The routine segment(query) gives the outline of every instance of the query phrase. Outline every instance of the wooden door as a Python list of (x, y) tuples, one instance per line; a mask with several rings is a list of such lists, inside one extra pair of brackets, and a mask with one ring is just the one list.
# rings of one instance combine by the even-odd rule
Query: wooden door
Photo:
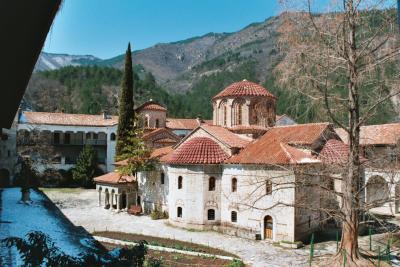
[(271, 216), (266, 216), (264, 219), (264, 238), (267, 239), (273, 239), (273, 221)]

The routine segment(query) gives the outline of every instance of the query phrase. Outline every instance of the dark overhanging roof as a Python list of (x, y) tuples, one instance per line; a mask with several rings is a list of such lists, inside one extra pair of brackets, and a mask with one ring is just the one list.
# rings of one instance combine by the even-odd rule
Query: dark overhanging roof
[(11, 1), (0, 1), (0, 34), (1, 38), (0, 47), (0, 84), (1, 88), (0, 107), (0, 128), (10, 128), (19, 106), (37, 60), (39, 56), (53, 21), (62, 1), (63, 0), (37, 0), (33, 1), (19, 0), (13, 0)]

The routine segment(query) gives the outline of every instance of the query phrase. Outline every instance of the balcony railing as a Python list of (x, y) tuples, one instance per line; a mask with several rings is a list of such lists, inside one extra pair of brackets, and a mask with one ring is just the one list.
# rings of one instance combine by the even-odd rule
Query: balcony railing
[(88, 139), (84, 141), (82, 140), (69, 140), (71, 141), (66, 143), (64, 142), (54, 142), (54, 140), (52, 140), (51, 144), (57, 146), (66, 146), (70, 145), (73, 146), (82, 146), (86, 144), (90, 145), (99, 146), (103, 146), (107, 145), (107, 140), (103, 139), (96, 139), (98, 140), (92, 139)]

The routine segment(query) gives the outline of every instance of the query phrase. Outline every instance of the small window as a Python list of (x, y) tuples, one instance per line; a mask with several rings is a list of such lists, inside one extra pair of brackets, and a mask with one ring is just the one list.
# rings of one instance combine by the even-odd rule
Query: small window
[(177, 216), (178, 218), (182, 218), (182, 207), (177, 207)]
[(70, 144), (70, 141), (71, 137), (70, 133), (65, 133), (64, 136), (64, 144)]
[(159, 119), (156, 119), (155, 122), (155, 128), (159, 128)]
[(215, 191), (215, 177), (210, 177), (209, 180), (209, 191)]
[(162, 172), (160, 177), (161, 183), (162, 184), (166, 183), (165, 182), (165, 174)]
[(267, 180), (266, 183), (266, 195), (271, 195), (272, 193), (272, 184), (270, 180)]
[(207, 213), (208, 220), (215, 220), (215, 210), (213, 209), (209, 209)]
[(179, 176), (178, 179), (178, 189), (182, 189), (182, 184), (183, 180), (182, 176)]
[(232, 211), (231, 214), (231, 222), (232, 222), (236, 223), (237, 221), (237, 212), (236, 211)]
[(110, 138), (111, 141), (115, 141), (116, 139), (116, 134), (115, 133), (111, 133)]
[(232, 192), (236, 192), (237, 190), (237, 179), (236, 178), (232, 178), (231, 185), (231, 190)]

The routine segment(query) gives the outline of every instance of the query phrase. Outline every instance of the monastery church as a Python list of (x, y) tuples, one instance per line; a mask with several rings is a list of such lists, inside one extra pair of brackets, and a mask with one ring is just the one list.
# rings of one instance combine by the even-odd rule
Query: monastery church
[[(146, 213), (155, 209), (168, 212), (170, 223), (177, 226), (194, 229), (210, 229), (237, 236), (253, 239), (270, 239), (276, 241), (297, 241), (323, 226), (325, 215), (317, 210), (324, 205), (332, 205), (332, 201), (322, 201), (321, 192), (307, 188), (296, 188), (287, 185), (300, 183), (306, 180), (318, 183), (325, 183), (333, 189), (335, 185), (326, 181), (318, 175), (306, 176), (301, 170), (308, 168), (313, 171), (326, 162), (333, 164), (343, 158), (343, 152), (348, 149), (329, 123), (296, 124), (287, 117), (283, 120), (276, 114), (276, 97), (260, 85), (245, 80), (231, 84), (212, 99), (213, 111), (213, 121), (197, 120), (197, 125), (181, 139), (174, 138), (165, 127), (166, 109), (153, 101), (146, 103), (139, 108), (139, 114), (145, 122), (145, 127), (153, 129), (144, 135), (165, 135), (152, 145), (152, 156), (160, 161), (156, 171), (138, 173), (136, 177), (124, 176), (115, 171), (96, 178), (96, 188), (99, 193), (99, 204), (106, 208), (120, 210), (137, 205)], [(127, 161), (115, 162), (116, 166), (124, 165)], [(294, 204), (303, 203), (299, 206)]]

